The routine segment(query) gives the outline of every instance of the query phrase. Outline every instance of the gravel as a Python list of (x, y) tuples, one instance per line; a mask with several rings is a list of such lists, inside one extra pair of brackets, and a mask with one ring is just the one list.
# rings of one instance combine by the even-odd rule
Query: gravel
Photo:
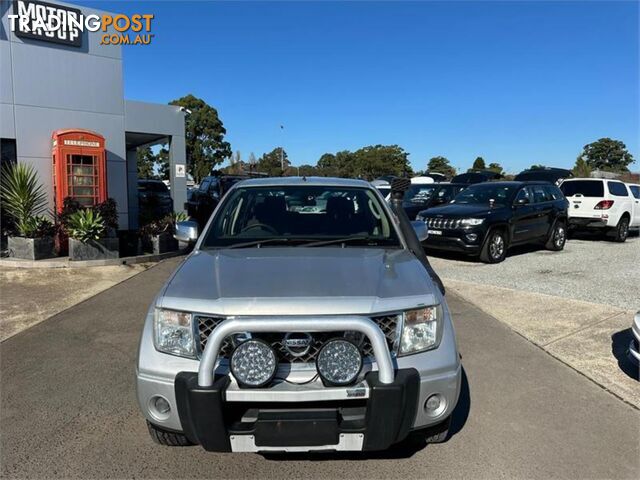
[(611, 305), (630, 310), (640, 310), (640, 238), (637, 233), (633, 234), (622, 244), (589, 235), (582, 235), (567, 242), (564, 250), (560, 252), (550, 252), (539, 246), (517, 247), (509, 251), (507, 259), (499, 264), (484, 264), (473, 258), (436, 251), (426, 251), (436, 272), (444, 279), (454, 279), (564, 297), (597, 303)]

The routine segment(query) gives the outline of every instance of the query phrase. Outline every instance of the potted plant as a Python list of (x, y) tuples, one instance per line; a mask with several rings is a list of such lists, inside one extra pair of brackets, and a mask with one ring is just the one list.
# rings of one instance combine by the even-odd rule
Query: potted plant
[(179, 245), (177, 240), (174, 238), (176, 222), (187, 221), (189, 217), (183, 212), (178, 213), (171, 213), (160, 219), (149, 223), (141, 228), (141, 234), (143, 242), (143, 247), (145, 251), (149, 251), (155, 254), (160, 254), (178, 250)]
[(54, 231), (52, 222), (40, 214), (45, 213), (47, 206), (47, 198), (43, 186), (39, 184), (36, 171), (31, 165), (20, 163), (4, 170), (0, 182), (0, 196), (4, 208), (13, 223), (12, 233), (8, 238), (8, 245), (9, 255), (18, 258), (33, 260), (55, 257), (53, 237)]
[(70, 215), (68, 219), (69, 251), (70, 260), (92, 260), (112, 258), (119, 258), (119, 241), (117, 237), (109, 237), (105, 236), (107, 230), (105, 224), (104, 220), (100, 214), (91, 209), (84, 209)]

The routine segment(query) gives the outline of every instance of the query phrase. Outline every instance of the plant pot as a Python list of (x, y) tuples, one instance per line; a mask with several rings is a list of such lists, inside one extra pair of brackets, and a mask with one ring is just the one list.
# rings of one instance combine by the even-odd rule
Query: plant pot
[(158, 235), (151, 236), (151, 240), (152, 250), (153, 254), (160, 254), (179, 250), (178, 249), (178, 242), (171, 233), (164, 232)]
[(119, 258), (119, 238), (108, 237), (97, 240), (92, 240), (86, 243), (73, 239), (69, 238), (69, 256), (72, 261), (88, 260), (94, 260)]
[(120, 243), (120, 257), (126, 257), (135, 256), (139, 255), (142, 251), (142, 244), (141, 240), (137, 231), (128, 230), (118, 231), (118, 236)]
[(56, 257), (53, 237), (32, 238), (14, 237), (8, 237), (8, 249), (10, 257), (32, 260), (37, 260)]

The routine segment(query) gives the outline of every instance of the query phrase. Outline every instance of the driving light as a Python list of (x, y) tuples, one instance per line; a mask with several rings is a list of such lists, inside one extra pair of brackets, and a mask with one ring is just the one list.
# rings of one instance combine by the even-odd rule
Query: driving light
[(155, 346), (158, 351), (174, 355), (186, 357), (195, 358), (195, 347), (192, 328), (191, 313), (156, 308), (154, 319), (154, 336)]
[(466, 218), (460, 220), (460, 225), (463, 227), (477, 226), (480, 225), (484, 222), (484, 219), (478, 218)]
[(277, 361), (275, 353), (269, 344), (259, 339), (251, 339), (242, 343), (235, 348), (231, 356), (230, 365), (231, 372), (241, 386), (250, 387), (261, 387), (271, 382), (276, 373), (277, 367)]
[(403, 323), (398, 355), (405, 355), (416, 353), (432, 349), (437, 347), (440, 341), (441, 333), (442, 309), (440, 305), (437, 305), (429, 307), (403, 312)]
[(340, 386), (347, 385), (355, 381), (363, 365), (363, 358), (357, 346), (353, 343), (345, 339), (340, 339), (336, 338), (328, 341), (321, 349), (316, 359), (316, 367), (321, 378), (326, 385), (335, 386)]

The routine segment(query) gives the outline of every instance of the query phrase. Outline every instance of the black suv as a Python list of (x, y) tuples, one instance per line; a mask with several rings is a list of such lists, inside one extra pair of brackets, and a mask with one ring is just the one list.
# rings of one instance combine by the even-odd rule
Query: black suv
[(200, 183), (199, 188), (193, 190), (189, 198), (184, 207), (190, 217), (194, 220), (198, 222), (201, 228), (206, 224), (211, 214), (227, 191), (235, 184), (242, 180), (265, 175), (256, 173), (249, 174), (230, 175), (222, 174), (208, 176), (203, 178)]
[(461, 191), (450, 204), (421, 212), (416, 219), (424, 221), (428, 227), (429, 236), (425, 242), (425, 248), (449, 250), (479, 256), (482, 261), (488, 263), (497, 263), (504, 260), (508, 248), (515, 245), (540, 242), (545, 244), (548, 249), (558, 251), (563, 249), (566, 241), (566, 231), (568, 202), (558, 187), (546, 182), (512, 182), (493, 182), (474, 184)]
[(456, 183), (434, 183), (430, 184), (412, 184), (404, 194), (403, 203), (403, 207), (410, 220), (414, 220), (419, 213), (425, 210), (450, 202), (460, 191), (469, 186), (468, 184)]

